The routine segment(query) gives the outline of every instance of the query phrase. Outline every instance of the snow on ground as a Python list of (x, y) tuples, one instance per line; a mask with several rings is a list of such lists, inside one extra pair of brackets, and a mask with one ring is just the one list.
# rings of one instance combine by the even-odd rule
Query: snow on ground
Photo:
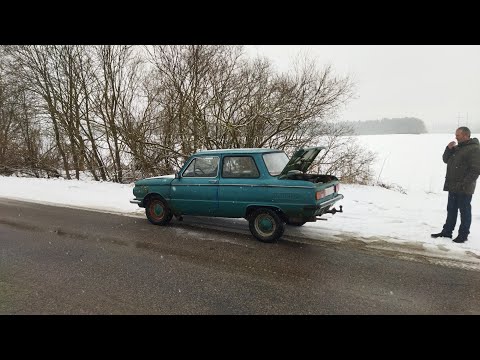
[[(395, 243), (413, 243), (421, 245), (425, 250), (434, 252), (439, 250), (453, 254), (480, 254), (480, 189), (474, 196), (472, 202), (472, 218), (471, 233), (467, 242), (463, 244), (457, 244), (446, 238), (431, 239), (430, 234), (441, 231), (446, 215), (447, 193), (442, 191), (446, 167), (441, 158), (446, 144), (455, 138), (451, 134), (425, 134), (423, 135), (385, 135), (357, 136), (358, 141), (379, 155), (374, 166), (375, 180), (392, 185), (398, 185), (405, 189), (406, 194), (379, 186), (341, 185), (341, 193), (346, 197), (337, 205), (343, 205), (343, 213), (324, 215), (328, 220), (303, 225), (318, 232), (320, 238), (322, 234), (334, 235), (346, 233), (360, 237), (367, 241), (380, 238), (385, 241)], [(51, 204), (59, 204), (76, 207), (81, 207), (128, 214), (144, 215), (144, 210), (129, 202), (132, 197), (133, 184), (118, 184), (85, 180), (43, 179), (0, 176), (0, 197), (5, 197)], [(454, 237), (460, 222), (459, 216)]]

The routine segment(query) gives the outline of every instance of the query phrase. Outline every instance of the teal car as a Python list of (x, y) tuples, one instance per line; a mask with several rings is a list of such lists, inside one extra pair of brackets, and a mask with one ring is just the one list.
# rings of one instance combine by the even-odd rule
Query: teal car
[(308, 222), (315, 222), (319, 216), (328, 213), (342, 212), (342, 206), (339, 211), (332, 206), (344, 197), (339, 192), (339, 181), (334, 175), (308, 174), (308, 169), (323, 147), (314, 147), (297, 150), (290, 160), (284, 151), (263, 148), (249, 149), (231, 149), (200, 151), (191, 156), (176, 175), (159, 176), (136, 181), (133, 191), (134, 199), (129, 201), (145, 209), (146, 216), (151, 223), (157, 225), (167, 225), (174, 216), (182, 221), (182, 215), (237, 218), (244, 218), (248, 220), (251, 233), (261, 242), (274, 242), (283, 235), (285, 224), (300, 226)]

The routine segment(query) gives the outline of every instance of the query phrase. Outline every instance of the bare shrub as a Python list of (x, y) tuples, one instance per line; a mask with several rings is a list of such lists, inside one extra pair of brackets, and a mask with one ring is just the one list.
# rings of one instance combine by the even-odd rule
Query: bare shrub
[(406, 195), (407, 193), (407, 192), (404, 188), (397, 184), (393, 183), (378, 182), (373, 185), (378, 186), (379, 186), (387, 189), (399, 192)]

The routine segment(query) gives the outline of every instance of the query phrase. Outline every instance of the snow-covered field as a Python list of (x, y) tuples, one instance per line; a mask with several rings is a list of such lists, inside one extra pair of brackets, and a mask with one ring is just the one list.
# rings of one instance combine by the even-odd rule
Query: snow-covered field
[[(406, 190), (406, 194), (378, 186), (341, 185), (341, 192), (346, 197), (337, 205), (343, 205), (344, 212), (334, 215), (327, 214), (328, 221), (320, 221), (303, 225), (316, 230), (319, 235), (351, 234), (368, 241), (380, 240), (400, 244), (411, 244), (433, 254), (441, 252), (447, 257), (471, 259), (473, 255), (480, 255), (480, 190), (473, 196), (471, 233), (467, 242), (463, 244), (457, 244), (446, 238), (432, 239), (429, 234), (441, 231), (446, 215), (447, 193), (442, 191), (446, 167), (441, 158), (446, 144), (454, 139), (453, 134), (425, 134), (423, 135), (374, 135), (357, 137), (359, 142), (377, 153), (377, 161), (374, 166), (375, 180), (388, 184), (396, 184)], [(131, 203), (133, 184), (124, 185), (83, 180), (43, 179), (8, 177), (0, 177), (0, 197), (4, 197), (52, 204), (56, 204), (130, 214), (143, 214), (144, 210)], [(459, 216), (454, 237), (460, 222)]]

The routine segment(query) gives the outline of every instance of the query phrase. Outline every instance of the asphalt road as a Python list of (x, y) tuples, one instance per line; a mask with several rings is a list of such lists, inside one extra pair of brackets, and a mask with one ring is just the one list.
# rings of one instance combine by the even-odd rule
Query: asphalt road
[(186, 218), (184, 222), (174, 221), (167, 227), (152, 226), (147, 219), (0, 199), (0, 314), (333, 314), (480, 314), (480, 272), (454, 267), (435, 265), (421, 259), (405, 260), (394, 253), (356, 246), (354, 242), (336, 243), (329, 241), (308, 242), (297, 239), (295, 231), (289, 231), (276, 245), (257, 242), (243, 222), (223, 232), (220, 219)]

